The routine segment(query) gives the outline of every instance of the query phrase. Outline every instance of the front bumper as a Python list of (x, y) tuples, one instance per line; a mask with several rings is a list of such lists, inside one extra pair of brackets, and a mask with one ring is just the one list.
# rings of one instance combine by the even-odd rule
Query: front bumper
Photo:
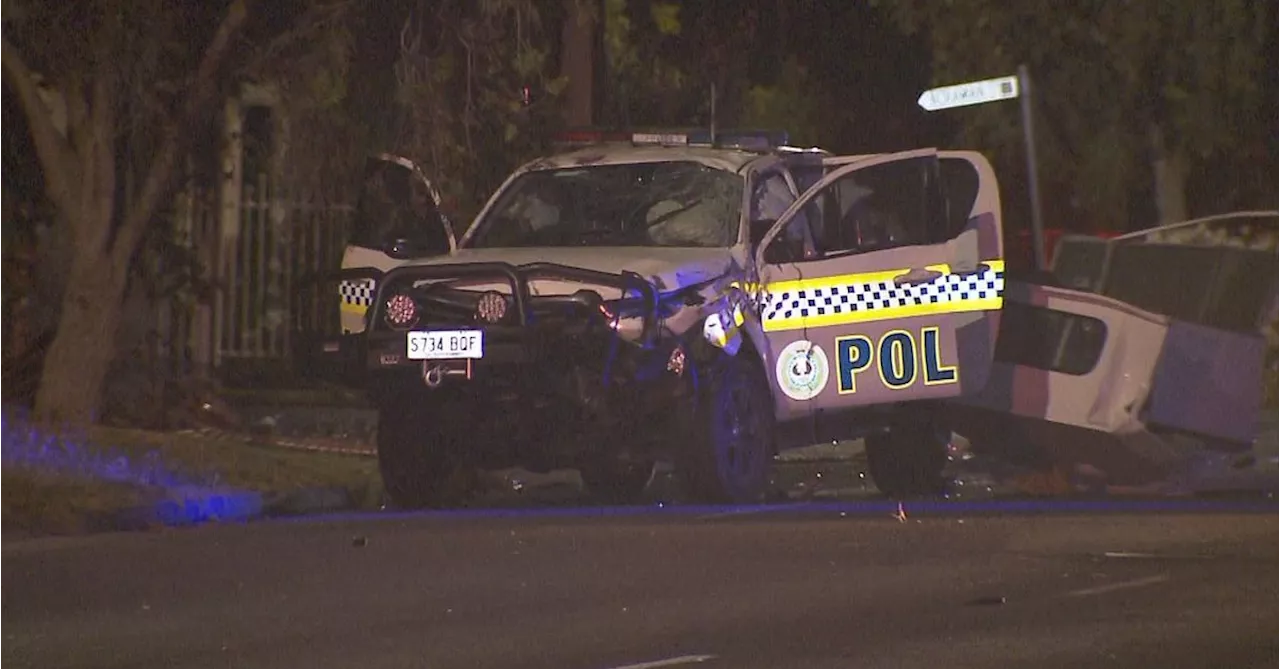
[[(466, 263), (399, 267), (382, 274), (372, 269), (345, 270), (323, 277), (330, 283), (373, 280), (376, 287), (360, 334), (335, 334), (337, 327), (323, 333), (304, 329), (299, 337), (301, 366), (352, 382), (367, 382), (369, 373), (380, 377), (390, 374), (417, 375), (434, 387), (441, 380), (520, 375), (521, 368), (548, 374), (569, 369), (597, 369), (607, 383), (612, 374), (644, 378), (647, 359), (665, 363), (675, 341), (661, 341), (660, 295), (654, 286), (634, 272), (609, 273), (543, 262), (517, 266), (505, 263)], [(484, 353), (481, 359), (410, 359), (407, 342), (410, 331), (479, 330), (484, 338)], [(495, 323), (483, 319), (476, 308), (481, 295), (494, 292), (454, 288), (458, 282), (504, 284), (509, 289), (501, 294), (506, 303), (505, 313)], [(536, 296), (528, 288), (533, 279), (548, 279), (616, 288), (622, 297), (607, 301), (597, 291), (584, 288), (568, 295)], [(394, 328), (386, 317), (387, 304), (393, 296), (409, 296), (416, 308), (414, 321)]]

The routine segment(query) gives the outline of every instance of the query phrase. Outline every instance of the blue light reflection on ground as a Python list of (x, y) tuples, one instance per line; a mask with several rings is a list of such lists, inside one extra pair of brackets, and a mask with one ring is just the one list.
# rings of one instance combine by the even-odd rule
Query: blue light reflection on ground
[(213, 521), (224, 522), (253, 519), (260, 516), (263, 511), (264, 501), (260, 494), (251, 491), (215, 490), (200, 488), (184, 488), (167, 491), (168, 498), (158, 503), (154, 511), (158, 520), (166, 526), (184, 526)]
[[(482, 519), (578, 519), (624, 517), (701, 517), (707, 519), (745, 517), (792, 513), (808, 516), (833, 514), (868, 517), (894, 515), (898, 510), (898, 502), (879, 499), (832, 502), (806, 502), (737, 506), (675, 505), (543, 507), (535, 508), (498, 508), (350, 513), (283, 519), (278, 522), (322, 522), (350, 520), (428, 518), (457, 520)], [(965, 501), (923, 500), (902, 502), (909, 519), (920, 516), (1070, 514), (1199, 513), (1275, 513), (1280, 510), (1276, 498), (1260, 498), (1240, 499), (1002, 499)]]
[(21, 412), (6, 408), (0, 416), (0, 466), (7, 468), (23, 468), (34, 471), (88, 480), (130, 484), (154, 491), (161, 498), (153, 507), (129, 510), (120, 522), (128, 524), (145, 524), (156, 522), (170, 526), (186, 526), (214, 520), (225, 521), (245, 520), (262, 515), (263, 497), (255, 492), (228, 489), (212, 477), (200, 478), (176, 471), (166, 465), (155, 450), (137, 458), (97, 446), (89, 447), (83, 434), (46, 434), (32, 427)]
[(200, 481), (172, 470), (161, 461), (158, 452), (151, 452), (139, 457), (131, 457), (120, 452), (86, 445), (85, 436), (77, 434), (46, 434), (29, 425), (20, 415), (16, 416), (7, 409), (0, 420), (0, 464), (4, 467), (25, 467), (45, 472), (102, 481), (136, 484), (142, 486), (163, 488), (214, 483), (213, 481)]

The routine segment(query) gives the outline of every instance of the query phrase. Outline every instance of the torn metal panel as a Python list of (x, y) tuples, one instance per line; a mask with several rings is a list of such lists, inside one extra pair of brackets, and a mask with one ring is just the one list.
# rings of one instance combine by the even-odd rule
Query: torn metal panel
[(1268, 351), (1259, 326), (1275, 313), (1277, 255), (1271, 250), (1140, 242), (1135, 237), (1106, 241), (1074, 237), (1064, 239), (1055, 258), (1056, 286), (1008, 281), (992, 372), (988, 385), (975, 396), (958, 398), (949, 406), (956, 430), (970, 438), (976, 450), (1026, 466), (1087, 466), (1102, 471), (1110, 484), (1141, 485), (1180, 475), (1208, 452), (1235, 453), (1251, 449), (1262, 403), (1262, 375)]

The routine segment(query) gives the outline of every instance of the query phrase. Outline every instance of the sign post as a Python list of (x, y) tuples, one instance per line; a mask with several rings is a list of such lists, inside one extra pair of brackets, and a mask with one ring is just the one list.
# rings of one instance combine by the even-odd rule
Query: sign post
[(1031, 96), (1031, 83), (1027, 66), (1021, 65), (1015, 76), (1007, 76), (930, 89), (921, 94), (918, 100), (919, 106), (927, 111), (934, 111), (1020, 98), (1021, 106), (1021, 122), (1023, 126), (1032, 214), (1032, 235), (1034, 264), (1037, 270), (1046, 270), (1043, 224), (1033, 126)]

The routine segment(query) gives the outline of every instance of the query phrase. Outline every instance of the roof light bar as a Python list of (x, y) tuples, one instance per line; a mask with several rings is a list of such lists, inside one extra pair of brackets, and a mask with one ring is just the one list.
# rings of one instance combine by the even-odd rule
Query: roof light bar
[(552, 139), (552, 143), (563, 146), (587, 146), (609, 142), (629, 142), (634, 145), (653, 146), (697, 146), (723, 148), (734, 148), (752, 151), (769, 151), (789, 145), (789, 134), (782, 130), (726, 130), (717, 132), (713, 143), (710, 131), (706, 129), (684, 130), (673, 130), (661, 129), (632, 132), (591, 129), (573, 129), (556, 133)]
[(666, 133), (643, 132), (632, 134), (631, 139), (632, 143), (636, 144), (670, 146), (684, 146), (691, 143), (688, 135), (684, 133)]

